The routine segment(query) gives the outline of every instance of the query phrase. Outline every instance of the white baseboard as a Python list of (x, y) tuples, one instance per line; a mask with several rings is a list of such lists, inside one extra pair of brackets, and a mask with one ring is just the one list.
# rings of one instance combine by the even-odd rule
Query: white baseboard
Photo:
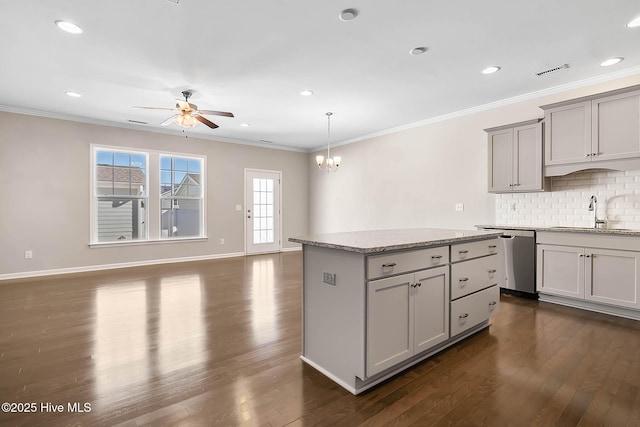
[(300, 251), (302, 250), (302, 246), (298, 246), (300, 247), (281, 248), (280, 251), (281, 252), (291, 252)]
[(210, 255), (188, 257), (174, 258), (132, 262), (75, 267), (24, 272), (5, 274), (0, 274), (0, 281), (7, 280), (66, 274), (115, 269), (133, 267), (196, 261), (219, 259), (243, 256), (246, 255), (242, 252), (231, 253)]

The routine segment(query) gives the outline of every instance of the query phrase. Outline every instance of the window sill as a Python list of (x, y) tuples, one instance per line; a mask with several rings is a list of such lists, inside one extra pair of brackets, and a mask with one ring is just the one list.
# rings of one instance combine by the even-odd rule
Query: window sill
[(128, 246), (150, 245), (163, 244), (180, 243), (193, 242), (203, 242), (208, 241), (208, 237), (193, 237), (191, 238), (176, 238), (156, 240), (131, 240), (110, 242), (90, 243), (88, 247), (93, 248), (117, 247)]

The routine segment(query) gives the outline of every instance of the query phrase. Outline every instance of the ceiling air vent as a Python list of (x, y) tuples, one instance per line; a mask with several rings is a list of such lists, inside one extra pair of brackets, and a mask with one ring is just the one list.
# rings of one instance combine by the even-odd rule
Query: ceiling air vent
[(168, 0), (168, 1), (173, 3), (178, 4), (180, 0)]
[(273, 144), (273, 141), (262, 139), (260, 139), (260, 142), (267, 144)]
[(133, 120), (129, 119), (128, 122), (136, 124), (143, 124), (145, 125), (149, 123), (143, 121)]
[(545, 75), (563, 70), (564, 69), (566, 69), (570, 67), (569, 64), (565, 64), (563, 65), (535, 73), (535, 75), (539, 77)]

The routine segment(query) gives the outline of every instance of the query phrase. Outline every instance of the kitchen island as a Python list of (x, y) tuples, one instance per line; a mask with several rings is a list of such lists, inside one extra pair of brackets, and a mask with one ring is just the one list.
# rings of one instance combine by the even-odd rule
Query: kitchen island
[(497, 239), (501, 232), (430, 229), (401, 229), (322, 234), (288, 239), (303, 245), (303, 347), (301, 359), (352, 393), (358, 394), (488, 326), (490, 314), (497, 309), (499, 302), (499, 284), (504, 275), (502, 254)]

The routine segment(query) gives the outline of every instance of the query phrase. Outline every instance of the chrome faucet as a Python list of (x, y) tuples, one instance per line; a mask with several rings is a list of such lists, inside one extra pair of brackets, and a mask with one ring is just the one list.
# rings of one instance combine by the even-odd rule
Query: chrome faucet
[(601, 228), (607, 222), (604, 220), (599, 220), (597, 217), (597, 199), (595, 195), (591, 195), (590, 202), (588, 207), (588, 211), (593, 212), (594, 212), (594, 228)]

